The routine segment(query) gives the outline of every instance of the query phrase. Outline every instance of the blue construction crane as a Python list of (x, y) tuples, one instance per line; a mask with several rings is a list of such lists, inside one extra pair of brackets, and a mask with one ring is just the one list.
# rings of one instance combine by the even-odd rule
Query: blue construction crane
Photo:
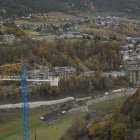
[(29, 140), (29, 121), (28, 106), (28, 99), (27, 88), (27, 84), (28, 80), (30, 82), (50, 82), (50, 85), (53, 86), (58, 86), (58, 84), (59, 78), (53, 78), (47, 79), (37, 78), (37, 77), (33, 79), (28, 79), (27, 72), (27, 66), (31, 68), (30, 66), (24, 63), (20, 64), (22, 63), (19, 63), (15, 64), (11, 64), (3, 66), (0, 66), (0, 68), (9, 67), (12, 65), (21, 65), (22, 67), (22, 71), (21, 76), (8, 76), (0, 75), (0, 81), (21, 81), (22, 93), (22, 116), (23, 132), (23, 140)]
[(29, 140), (29, 121), (28, 118), (29, 120), (28, 115), (28, 100), (27, 87), (26, 72), (26, 64), (22, 64), (22, 74), (21, 78), (22, 92), (22, 111), (23, 125), (23, 140)]

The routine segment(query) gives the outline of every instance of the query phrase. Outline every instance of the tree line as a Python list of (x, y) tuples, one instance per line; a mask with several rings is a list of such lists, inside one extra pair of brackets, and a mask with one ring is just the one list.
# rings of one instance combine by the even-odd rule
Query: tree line
[[(29, 101), (44, 100), (48, 100), (62, 98), (70, 96), (79, 97), (91, 96), (94, 97), (101, 95), (105, 92), (123, 86), (128, 86), (129, 82), (129, 79), (126, 77), (121, 77), (117, 78), (109, 77), (109, 78), (102, 76), (98, 75), (94, 76), (92, 75), (88, 77), (71, 77), (68, 79), (63, 80), (65, 79), (60, 80), (59, 85), (60, 86), (53, 87), (52, 85), (51, 87), (49, 83), (44, 83), (40, 85), (36, 84), (31, 85), (28, 89), (28, 93)], [(21, 86), (19, 82), (15, 83), (12, 84), (8, 82), (4, 83), (2, 81), (0, 84), (0, 97), (1, 103), (7, 102), (21, 102)], [(5, 86), (5, 90), (4, 88)]]
[[(61, 80), (58, 87), (50, 87), (49, 84), (36, 85), (32, 87), (29, 97), (32, 100), (58, 98), (66, 96), (75, 96), (79, 94), (83, 95), (90, 94), (95, 94), (95, 93), (112, 89), (118, 86), (126, 86), (129, 82), (128, 78), (124, 77), (117, 78), (115, 79), (110, 77), (108, 78), (101, 76), (100, 72), (102, 71), (119, 70), (121, 62), (119, 54), (119, 43), (113, 42), (112, 41), (106, 42), (100, 42), (98, 41), (92, 42), (88, 40), (57, 40), (53, 42), (49, 42), (44, 40), (42, 41), (32, 41), (26, 37), (21, 43), (18, 42), (13, 45), (9, 46), (4, 45), (0, 45), (0, 66), (9, 63), (20, 63), (22, 58), (26, 59), (26, 63), (36, 68), (36, 64), (48, 66), (50, 68), (57, 66), (74, 66), (77, 70), (78, 75), (85, 70), (92, 70), (97, 71), (98, 74), (96, 76), (84, 77), (72, 77), (66, 80)], [(21, 92), (19, 88), (20, 83), (16, 83), (13, 87), (14, 91), (6, 92), (1, 91), (1, 94), (0, 94), (2, 101), (9, 101), (13, 102), (20, 101), (21, 97)], [(7, 69), (0, 70), (0, 74), (4, 75), (8, 75), (9, 71), (14, 73), (16, 65)], [(1, 82), (1, 86), (7, 85), (8, 88), (10, 82)], [(20, 74), (21, 67), (16, 69), (16, 73)]]
[(119, 70), (119, 65), (120, 67), (121, 62), (119, 54), (119, 43), (113, 42), (112, 41), (106, 42), (101, 42), (97, 41), (93, 42), (88, 40), (73, 40), (75, 41), (67, 40), (58, 40), (53, 42), (41, 41), (30, 41), (32, 40), (26, 38), (20, 43), (14, 43), (16, 44), (9, 46), (11, 47), (5, 47), (5, 45), (0, 45), (0, 65), (7, 63), (11, 63), (20, 62), (22, 57), (30, 64), (33, 65), (37, 64), (44, 65), (48, 65), (49, 67), (62, 66), (72, 66), (76, 67), (78, 71), (84, 71), (85, 69), (94, 70), (101, 70), (105, 71), (112, 70)]

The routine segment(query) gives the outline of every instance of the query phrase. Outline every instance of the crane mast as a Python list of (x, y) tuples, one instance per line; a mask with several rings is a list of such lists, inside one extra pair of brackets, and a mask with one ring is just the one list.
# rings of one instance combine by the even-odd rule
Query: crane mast
[(29, 120), (28, 115), (29, 117), (28, 112), (28, 100), (27, 87), (26, 72), (26, 64), (23, 63), (22, 66), (22, 72), (21, 79), (22, 93), (22, 113), (23, 123), (22, 121), (23, 125), (23, 140), (29, 140), (29, 122), (28, 118)]
[(45, 79), (34, 77), (36, 78), (28, 78), (27, 71), (27, 66), (30, 67), (30, 66), (24, 63), (18, 63), (16, 64), (11, 64), (3, 66), (0, 66), (0, 68), (8, 67), (17, 65), (21, 65), (21, 72), (20, 76), (14, 75), (15, 76), (7, 75), (9, 76), (5, 75), (0, 75), (0, 81), (19, 81), (21, 82), (22, 98), (22, 117), (23, 133), (23, 140), (29, 140), (29, 122), (28, 101), (27, 86), (27, 82), (50, 82), (50, 85), (53, 86), (58, 86), (59, 78), (49, 78)]

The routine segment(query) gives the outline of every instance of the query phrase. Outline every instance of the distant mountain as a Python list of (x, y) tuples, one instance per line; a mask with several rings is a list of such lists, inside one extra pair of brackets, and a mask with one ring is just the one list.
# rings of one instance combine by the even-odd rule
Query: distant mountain
[(10, 14), (25, 15), (26, 13), (39, 12), (55, 11), (70, 12), (90, 10), (94, 10), (95, 8), (99, 10), (123, 12), (132, 13), (130, 14), (135, 14), (139, 15), (140, 11), (140, 0), (0, 0), (0, 15), (12, 15)]
[(126, 12), (132, 14), (136, 14), (140, 16), (140, 0), (92, 0), (94, 3), (97, 9), (109, 11)]
[(43, 12), (56, 11), (67, 12), (71, 12), (77, 10), (79, 10), (84, 11), (90, 9), (91, 11), (92, 2), (89, 0), (0, 0), (0, 4), (1, 14), (10, 14), (25, 15), (26, 13)]

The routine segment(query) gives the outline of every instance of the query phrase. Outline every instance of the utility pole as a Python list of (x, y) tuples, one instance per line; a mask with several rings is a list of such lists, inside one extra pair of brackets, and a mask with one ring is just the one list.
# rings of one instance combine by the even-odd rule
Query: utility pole
[(36, 130), (35, 133), (35, 140), (37, 140)]

